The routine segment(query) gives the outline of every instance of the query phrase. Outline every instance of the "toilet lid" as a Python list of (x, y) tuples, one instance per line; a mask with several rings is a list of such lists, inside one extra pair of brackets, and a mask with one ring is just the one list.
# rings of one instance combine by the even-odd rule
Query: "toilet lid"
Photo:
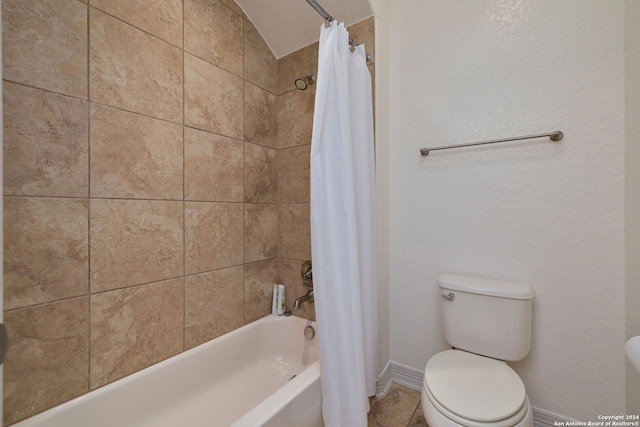
[(504, 362), (458, 350), (447, 350), (432, 357), (427, 364), (425, 371), (425, 383), (432, 395), (443, 407), (462, 418), (482, 422), (495, 422), (514, 415), (525, 403), (526, 397), (524, 385), (518, 375)]

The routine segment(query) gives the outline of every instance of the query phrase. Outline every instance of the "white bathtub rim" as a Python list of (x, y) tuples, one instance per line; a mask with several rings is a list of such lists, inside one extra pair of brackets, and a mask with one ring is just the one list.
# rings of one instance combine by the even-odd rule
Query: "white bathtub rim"
[(232, 424), (232, 427), (252, 427), (259, 426), (271, 419), (306, 389), (312, 385), (315, 381), (320, 381), (320, 362), (316, 361), (282, 387), (259, 404), (241, 418)]
[[(118, 390), (117, 389), (146, 376), (151, 375), (157, 371), (176, 363), (186, 358), (195, 353), (203, 351), (209, 347), (215, 345), (219, 345), (225, 341), (229, 340), (246, 330), (255, 327), (258, 323), (263, 323), (293, 320), (308, 322), (312, 322), (311, 325), (316, 323), (297, 316), (278, 316), (268, 315), (264, 317), (190, 349), (177, 354), (141, 370), (107, 384), (61, 404), (13, 424), (12, 427), (29, 427), (46, 425), (46, 421), (56, 417), (59, 412), (64, 412), (82, 404), (86, 401), (92, 401), (100, 398), (104, 395)], [(299, 375), (281, 388), (289, 388), (289, 384), (293, 381), (298, 380)], [(302, 372), (308, 371), (312, 367), (320, 362), (316, 362)], [(272, 395), (267, 398), (267, 400), (271, 399)], [(277, 394), (280, 390), (273, 394)], [(298, 381), (295, 382), (301, 385)]]

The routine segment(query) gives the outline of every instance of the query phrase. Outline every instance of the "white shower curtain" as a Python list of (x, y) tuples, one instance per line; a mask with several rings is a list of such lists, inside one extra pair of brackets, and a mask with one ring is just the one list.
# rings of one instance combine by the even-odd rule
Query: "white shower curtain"
[(366, 64), (364, 45), (360, 45), (352, 53), (348, 41), (349, 36), (344, 26), (333, 21), (330, 26), (321, 28), (311, 155), (311, 228), (316, 317), (318, 322), (323, 411), (327, 427), (367, 427), (368, 397), (374, 394), (378, 363), (375, 191), (373, 120), (371, 77)]

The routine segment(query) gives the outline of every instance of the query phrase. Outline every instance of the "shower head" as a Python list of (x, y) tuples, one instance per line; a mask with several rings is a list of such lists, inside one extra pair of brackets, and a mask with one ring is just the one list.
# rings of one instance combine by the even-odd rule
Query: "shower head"
[(309, 84), (310, 85), (314, 85), (316, 81), (316, 77), (313, 75), (308, 75), (304, 77), (299, 79), (295, 79), (295, 85), (297, 89), (302, 90), (306, 90)]

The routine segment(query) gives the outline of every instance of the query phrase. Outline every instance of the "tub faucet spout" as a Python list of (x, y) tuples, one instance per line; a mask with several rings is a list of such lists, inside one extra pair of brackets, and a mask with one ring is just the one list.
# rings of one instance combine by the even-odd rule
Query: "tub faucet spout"
[(296, 309), (300, 308), (301, 305), (306, 302), (310, 302), (313, 303), (314, 301), (314, 293), (313, 289), (311, 289), (304, 295), (296, 299), (294, 303), (294, 308)]

